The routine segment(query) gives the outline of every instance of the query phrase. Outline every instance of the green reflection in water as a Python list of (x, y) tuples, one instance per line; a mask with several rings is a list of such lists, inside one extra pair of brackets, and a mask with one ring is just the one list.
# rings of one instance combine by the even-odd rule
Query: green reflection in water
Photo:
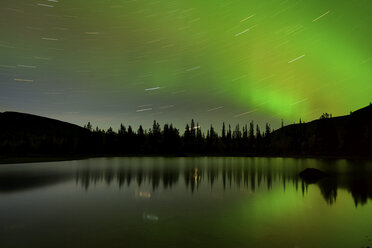
[[(5, 165), (0, 167), (0, 238), (3, 247), (198, 247), (359, 247), (371, 245), (369, 240), (372, 235), (371, 174), (372, 162), (336, 160), (244, 158), (111, 158), (107, 159), (91, 159), (82, 161), (17, 165)], [(332, 176), (314, 184), (306, 185), (297, 176), (298, 172), (307, 167), (315, 167), (329, 172)]]

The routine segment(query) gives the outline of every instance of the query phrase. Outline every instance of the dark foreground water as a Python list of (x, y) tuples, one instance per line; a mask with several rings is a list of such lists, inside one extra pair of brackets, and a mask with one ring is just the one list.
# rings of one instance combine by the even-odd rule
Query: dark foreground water
[[(0, 165), (0, 247), (187, 247), (307, 247), (312, 248), (353, 247), (357, 248), (372, 246), (372, 162), (335, 160), (264, 158), (105, 158), (74, 161), (8, 165)], [(307, 167), (315, 167), (329, 172), (333, 175), (315, 184), (307, 185), (298, 178), (297, 173)]]

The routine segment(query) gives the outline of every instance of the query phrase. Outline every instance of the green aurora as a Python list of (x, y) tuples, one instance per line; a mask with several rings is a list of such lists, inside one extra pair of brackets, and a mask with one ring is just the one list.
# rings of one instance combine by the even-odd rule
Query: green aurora
[(58, 0), (40, 1), (3, 0), (0, 10), (0, 111), (13, 110), (49, 116), (80, 124), (90, 121), (103, 127), (115, 126), (122, 122), (136, 125), (141, 124), (150, 125), (153, 118), (163, 122), (173, 122), (179, 127), (194, 117), (206, 126), (212, 123), (218, 125), (223, 121), (234, 123), (245, 123), (253, 119), (260, 124), (271, 122), (274, 128), (279, 127), (282, 117), (287, 124), (301, 119), (307, 121), (317, 118), (324, 112), (341, 115), (366, 105), (371, 101), (372, 85), (372, 34), (370, 26), (372, 22), (372, 2), (367, 0), (349, 1), (254, 0), (228, 1), (162, 0), (158, 1), (138, 0)]

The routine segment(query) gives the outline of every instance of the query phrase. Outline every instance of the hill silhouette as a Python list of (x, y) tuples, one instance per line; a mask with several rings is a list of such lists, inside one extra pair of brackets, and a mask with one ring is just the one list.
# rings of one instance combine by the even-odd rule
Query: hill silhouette
[(90, 132), (87, 130), (79, 126), (65, 122), (49, 118), (29, 114), (14, 112), (5, 112), (0, 114), (0, 154), (16, 156), (38, 155), (51, 154), (55, 155), (58, 154), (74, 154), (78, 152), (84, 152), (84, 148), (90, 136)]
[(372, 155), (372, 105), (368, 106), (353, 112), (349, 115), (337, 117), (323, 116), (319, 119), (306, 123), (295, 124), (286, 126), (272, 133), (271, 136), (270, 146), (268, 152), (276, 154), (301, 155), (330, 155), (363, 156), (368, 156)]
[(155, 120), (150, 130), (144, 130), (141, 125), (136, 132), (129, 126), (121, 125), (117, 133), (111, 128), (104, 130), (97, 128), (93, 130), (90, 123), (84, 127), (53, 119), (34, 115), (15, 112), (8, 112), (0, 113), (0, 157), (35, 157), (52, 156), (65, 157), (69, 156), (138, 155), (234, 155), (261, 156), (334, 156), (371, 157), (372, 151), (372, 104), (345, 116), (333, 117), (328, 114), (323, 114), (321, 118), (307, 123), (292, 124), (271, 132), (270, 125), (266, 124), (266, 130), (261, 132), (259, 126), (255, 128), (253, 122), (240, 128), (238, 124), (233, 131), (223, 123), (221, 135), (217, 133), (212, 125), (204, 134), (197, 123), (192, 120), (191, 125), (187, 124), (183, 134), (171, 124), (165, 124), (162, 129)]

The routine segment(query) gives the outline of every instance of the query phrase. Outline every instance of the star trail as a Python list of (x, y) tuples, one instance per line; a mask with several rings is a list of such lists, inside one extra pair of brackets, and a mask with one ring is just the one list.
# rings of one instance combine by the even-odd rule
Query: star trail
[(372, 88), (372, 35), (370, 27), (372, 20), (372, 2), (365, 0), (354, 1), (250, 0), (203, 0), (163, 0), (159, 1), (139, 0), (41, 0), (37, 1), (21, 0), (3, 0), (0, 9), (0, 111), (18, 111), (52, 117), (82, 125), (89, 121), (102, 127), (117, 126), (121, 123), (149, 126), (154, 118), (161, 122), (171, 122), (180, 127), (194, 118), (204, 127), (211, 124), (221, 125), (222, 121), (236, 123), (246, 123), (254, 119), (257, 123), (271, 122), (274, 128), (279, 127), (282, 119), (287, 123), (296, 122), (300, 119), (307, 121), (317, 118), (325, 112), (340, 116), (370, 103)]

